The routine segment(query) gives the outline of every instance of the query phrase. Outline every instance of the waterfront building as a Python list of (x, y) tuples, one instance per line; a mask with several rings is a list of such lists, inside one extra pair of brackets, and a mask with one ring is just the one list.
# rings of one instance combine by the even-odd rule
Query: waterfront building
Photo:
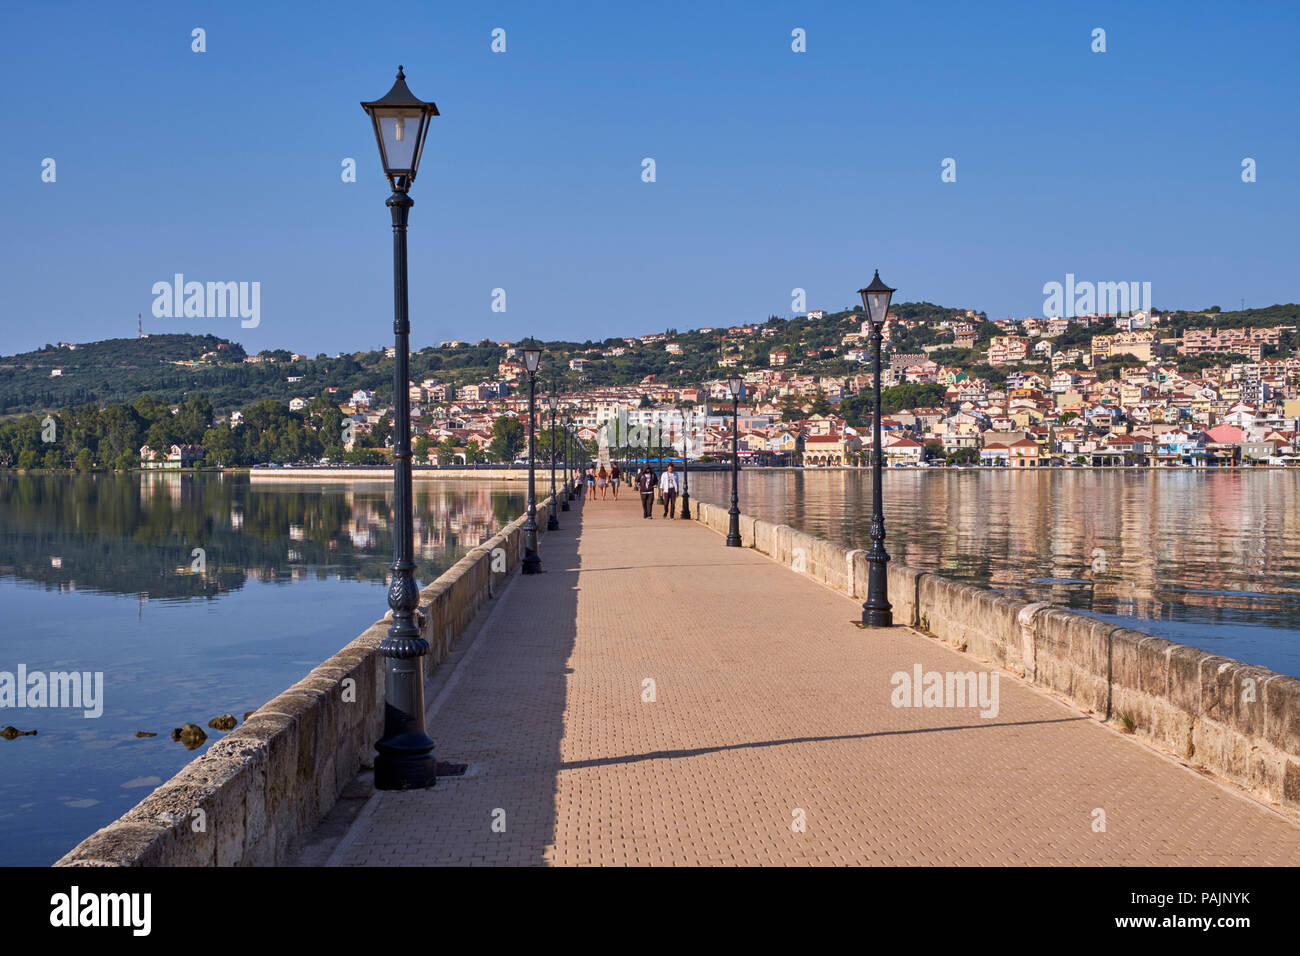
[(862, 441), (856, 436), (840, 432), (832, 432), (825, 434), (805, 436), (803, 464), (807, 467), (829, 466), (849, 464), (851, 456), (859, 452), (863, 446)]
[(139, 449), (141, 467), (148, 469), (177, 469), (196, 466), (204, 460), (205, 452), (200, 444), (173, 444), (167, 452), (156, 451), (146, 444)]

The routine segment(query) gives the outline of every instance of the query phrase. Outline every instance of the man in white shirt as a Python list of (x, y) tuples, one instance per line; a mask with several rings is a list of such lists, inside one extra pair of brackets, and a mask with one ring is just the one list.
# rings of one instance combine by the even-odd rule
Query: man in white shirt
[(675, 507), (678, 491), (678, 480), (672, 464), (668, 464), (665, 472), (660, 476), (659, 487), (661, 497), (664, 507), (664, 517), (675, 518)]

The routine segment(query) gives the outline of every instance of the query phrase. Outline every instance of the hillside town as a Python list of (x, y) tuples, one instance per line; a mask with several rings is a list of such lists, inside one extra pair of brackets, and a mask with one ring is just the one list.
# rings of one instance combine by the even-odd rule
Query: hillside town
[[(1005, 373), (997, 384), (961, 366), (937, 361), (926, 351), (900, 352), (890, 342), (911, 325), (891, 312), (883, 331), (882, 386), (886, 391), (881, 453), (890, 466), (957, 464), (1033, 468), (1053, 465), (1199, 467), (1300, 463), (1300, 356), (1268, 359), (1261, 353), (1295, 327), (1189, 330), (1176, 340), (1160, 337), (1157, 316), (1142, 312), (1120, 317), (1002, 320), (988, 345), (987, 364)], [(789, 348), (773, 348), (764, 368), (746, 368), (741, 347), (770, 333), (764, 324), (698, 331), (718, 334), (722, 344), (714, 377), (692, 387), (666, 383), (652, 375), (636, 384), (565, 390), (559, 397), (559, 413), (577, 424), (579, 437), (595, 445), (604, 437), (615, 450), (647, 440), (693, 458), (725, 458), (731, 454), (733, 417), (726, 376), (739, 374), (745, 390), (734, 417), (741, 463), (822, 467), (863, 465), (871, 459), (870, 417), (842, 413), (845, 404), (871, 396), (868, 322), (839, 341), (845, 359), (864, 366), (852, 375), (801, 373)], [(410, 386), (410, 402), (423, 459), (447, 462), (484, 461), (500, 417), (527, 419), (526, 374), (515, 343), (503, 342), (504, 356), (493, 379), (456, 387), (431, 378)], [(360, 390), (336, 403), (360, 434), (369, 434), (393, 412), (376, 404), (374, 392)], [(678, 354), (682, 344), (657, 332), (599, 352), (602, 358), (647, 346)], [(965, 319), (934, 323), (959, 349), (973, 344), (978, 316), (968, 312)], [(1073, 322), (1113, 330), (1094, 334), (1086, 348), (1058, 348), (1055, 342)], [(1195, 374), (1179, 371), (1179, 358), (1217, 354), (1248, 359), (1208, 365)], [(887, 400), (906, 386), (929, 399), (925, 404), (891, 409)], [(1098, 371), (1115, 356), (1122, 360), (1112, 377)], [(570, 358), (568, 370), (581, 373), (588, 357)], [(311, 398), (299, 395), (288, 403), (293, 410), (306, 408)]]
[[(975, 311), (904, 302), (889, 313), (881, 331), (882, 461), (894, 467), (1209, 467), (1300, 464), (1300, 343), (1292, 305), (1230, 314), (1142, 311), (1117, 315), (989, 320)], [(534, 420), (543, 454), (549, 454), (549, 395), (557, 392), (557, 423), (570, 421), (593, 455), (603, 442), (618, 457), (652, 445), (696, 461), (730, 460), (734, 436), (741, 464), (814, 468), (863, 466), (872, 460), (873, 372), (869, 322), (858, 311), (813, 311), (741, 326), (657, 332), (596, 343), (530, 343), (543, 350)], [(312, 358), (280, 349), (247, 355), (239, 344), (214, 338), (142, 333), (136, 339), (84, 344), (66, 342), (20, 357), (25, 373), (76, 390), (111, 355), (116, 362), (133, 350), (172, 355), (152, 368), (177, 368), (196, 377), (178, 400), (142, 381), (136, 397), (119, 406), (76, 403), (0, 424), (0, 467), (168, 469), (273, 464), (383, 464), (392, 456), (392, 348)], [(520, 341), (446, 341), (411, 352), (410, 412), (416, 463), (445, 465), (514, 462), (526, 456), (528, 381)], [(60, 443), (44, 441), (53, 421), (74, 440)], [(743, 394), (734, 412), (727, 381), (742, 380)], [(238, 382), (208, 390), (202, 375)]]

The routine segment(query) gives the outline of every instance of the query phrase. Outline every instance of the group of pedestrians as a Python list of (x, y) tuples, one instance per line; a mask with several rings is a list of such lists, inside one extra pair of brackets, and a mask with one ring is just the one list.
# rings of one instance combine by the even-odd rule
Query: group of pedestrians
[(678, 477), (671, 463), (666, 466), (666, 470), (658, 477), (648, 463), (637, 476), (636, 484), (641, 497), (643, 509), (643, 518), (652, 519), (656, 492), (663, 507), (663, 517), (672, 519), (676, 519), (676, 503), (678, 495)]
[(589, 500), (595, 500), (595, 493), (599, 489), (601, 499), (606, 500), (608, 493), (612, 490), (614, 501), (618, 498), (619, 487), (622, 477), (622, 472), (616, 463), (611, 463), (611, 467), (607, 470), (604, 465), (590, 467), (577, 483), (580, 494), (584, 484)]
[[(679, 491), (679, 480), (672, 464), (668, 464), (663, 474), (657, 474), (647, 462), (632, 482), (640, 493), (644, 518), (652, 519), (656, 495), (663, 508), (663, 518), (676, 519), (676, 507)], [(596, 500), (597, 490), (601, 500), (606, 500), (611, 489), (615, 502), (618, 498), (619, 487), (625, 475), (616, 462), (607, 469), (602, 465), (589, 467), (575, 482), (575, 489), (580, 496), (585, 490), (588, 500)]]

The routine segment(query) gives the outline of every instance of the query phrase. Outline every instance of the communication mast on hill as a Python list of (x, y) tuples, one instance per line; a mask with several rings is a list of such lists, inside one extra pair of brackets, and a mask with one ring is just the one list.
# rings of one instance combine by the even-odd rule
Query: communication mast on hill
[(142, 321), (142, 314), (138, 313), (137, 319), (138, 329), (138, 338), (143, 338)]

